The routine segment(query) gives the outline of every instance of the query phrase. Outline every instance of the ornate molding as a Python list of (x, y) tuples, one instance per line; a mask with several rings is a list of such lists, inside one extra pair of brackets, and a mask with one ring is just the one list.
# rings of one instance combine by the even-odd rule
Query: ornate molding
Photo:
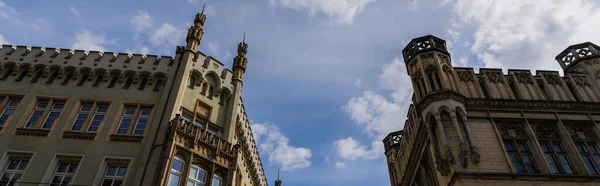
[(434, 93), (426, 95), (416, 106), (416, 107), (419, 112), (423, 110), (428, 105), (434, 102), (444, 100), (454, 100), (458, 102), (464, 103), (466, 99), (464, 96), (453, 91), (445, 90)]
[(561, 79), (558, 75), (554, 74), (548, 74), (544, 75), (545, 78), (547, 83), (553, 85), (559, 85), (560, 83), (560, 79)]
[(559, 134), (556, 128), (552, 125), (548, 124), (545, 124), (541, 123), (543, 124), (538, 124), (538, 126), (536, 128), (536, 136), (541, 139), (561, 139)]
[(470, 71), (458, 71), (457, 73), (460, 80), (460, 81), (467, 82), (471, 82), (475, 81), (474, 78), (474, 73)]
[(519, 83), (527, 84), (531, 84), (533, 83), (532, 79), (529, 74), (525, 73), (517, 73), (516, 76)]
[(600, 70), (597, 70), (594, 74), (595, 79), (600, 79)]
[(500, 72), (487, 72), (486, 74), (490, 82), (494, 83), (498, 83), (502, 82), (502, 78), (503, 74)]
[(509, 139), (527, 139), (527, 135), (523, 129), (517, 124), (502, 124), (498, 127), (500, 128), (500, 132), (502, 136), (502, 138)]
[(587, 77), (583, 76), (574, 76), (572, 77), (574, 82), (574, 83), (578, 85), (579, 86), (583, 87), (584, 86), (589, 86), (590, 84), (588, 80), (587, 81)]
[(591, 126), (579, 124), (575, 124), (569, 127), (569, 132), (571, 136), (571, 138), (575, 141), (597, 141), (598, 139), (596, 136), (592, 131), (593, 131), (591, 127)]
[(557, 101), (551, 101), (529, 100), (522, 100), (518, 102), (514, 100), (508, 99), (493, 99), (471, 98), (467, 98), (465, 101), (465, 106), (475, 108), (500, 108), (523, 109), (551, 110), (600, 110), (600, 103), (596, 102), (579, 102)]

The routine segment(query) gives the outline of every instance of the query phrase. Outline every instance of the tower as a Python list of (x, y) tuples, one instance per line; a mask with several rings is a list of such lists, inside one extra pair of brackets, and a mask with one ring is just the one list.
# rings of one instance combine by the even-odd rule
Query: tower
[(282, 186), (282, 182), (279, 178), (279, 169), (278, 171), (278, 176), (276, 182), (275, 180), (275, 185), (273, 186)]
[(246, 68), (247, 64), (247, 60), (245, 56), (248, 48), (248, 46), (245, 42), (245, 32), (244, 35), (243, 41), (238, 44), (237, 51), (238, 55), (234, 58), (233, 67), (234, 76), (233, 77), (235, 80), (242, 81)]
[(206, 20), (206, 16), (204, 13), (204, 8), (206, 4), (203, 7), (202, 12), (196, 14), (193, 25), (188, 29), (188, 33), (186, 39), (186, 50), (196, 51), (197, 48), (201, 41), (203, 34), (203, 30), (202, 28)]
[[(424, 159), (419, 164), (428, 164), (430, 158), (433, 161), (437, 170), (445, 177), (451, 173), (457, 164), (467, 168), (469, 162), (475, 163), (479, 163), (479, 154), (473, 140), (466, 116), (466, 111), (464, 107), (466, 97), (460, 94), (455, 79), (456, 75), (452, 67), (451, 59), (445, 41), (437, 37), (430, 35), (412, 39), (407, 46), (402, 50), (408, 73), (411, 77), (413, 87), (415, 91), (413, 101), (415, 106), (413, 111), (418, 115), (417, 121), (411, 120), (411, 122), (421, 122), (426, 126), (426, 130), (422, 130), (430, 139), (430, 144), (423, 144), (427, 147), (431, 147), (432, 152), (427, 151), (423, 152)], [(434, 155), (431, 157), (427, 154)]]
[(560, 53), (555, 58), (563, 70), (565, 77), (567, 77), (566, 86), (573, 91), (573, 99), (584, 101), (600, 101), (600, 96), (593, 93), (600, 91), (600, 87), (596, 86), (600, 81), (600, 46), (594, 44), (590, 42), (583, 43), (572, 45), (567, 48)]

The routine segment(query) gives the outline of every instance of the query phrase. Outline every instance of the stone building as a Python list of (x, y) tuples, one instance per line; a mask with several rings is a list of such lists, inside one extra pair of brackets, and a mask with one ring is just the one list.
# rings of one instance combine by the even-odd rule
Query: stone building
[(414, 94), (403, 130), (391, 133), (383, 140), (392, 186), (427, 185), (600, 185), (600, 73), (600, 47), (589, 42), (570, 46), (558, 55), (556, 59), (564, 72), (536, 70), (535, 75), (529, 70), (509, 69), (506, 74), (500, 69), (481, 68), (477, 73), (471, 68), (453, 67), (444, 40), (430, 35), (412, 40), (403, 51), (407, 71), (411, 78)]
[(239, 43), (232, 70), (226, 69), (223, 63), (196, 50), (202, 39), (206, 16), (202, 13), (196, 15), (193, 24), (188, 31), (185, 46), (176, 46), (175, 57), (21, 46), (1, 45), (0, 53), (0, 185), (141, 185), (148, 185), (266, 186), (267, 182), (241, 97), (243, 77), (247, 64), (246, 53), (249, 46), (244, 42)]

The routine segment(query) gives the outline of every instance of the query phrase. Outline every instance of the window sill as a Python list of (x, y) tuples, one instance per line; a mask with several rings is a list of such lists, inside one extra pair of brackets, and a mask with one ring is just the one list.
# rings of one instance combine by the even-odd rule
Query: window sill
[(63, 134), (62, 138), (74, 139), (89, 140), (94, 140), (96, 136), (97, 133), (88, 132), (72, 131), (64, 131)]
[(50, 130), (46, 129), (25, 128), (17, 128), (16, 133), (16, 135), (36, 136), (39, 137), (47, 137), (50, 132)]
[(127, 135), (113, 134), (111, 135), (110, 136), (110, 141), (123, 142), (140, 143), (144, 137), (145, 136), (137, 136)]

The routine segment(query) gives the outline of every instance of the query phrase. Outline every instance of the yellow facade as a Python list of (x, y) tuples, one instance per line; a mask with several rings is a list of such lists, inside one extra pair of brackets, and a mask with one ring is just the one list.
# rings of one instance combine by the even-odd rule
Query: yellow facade
[(226, 69), (221, 62), (196, 50), (201, 41), (206, 18), (205, 14), (197, 14), (193, 25), (189, 28), (185, 46), (177, 46), (176, 57), (20, 46), (2, 45), (0, 51), (0, 175), (0, 185), (35, 185), (57, 183), (80, 185), (189, 185), (193, 183), (200, 185), (240, 186), (267, 185), (260, 159), (240, 95), (247, 62), (245, 56), (248, 45), (240, 42), (232, 70)]
[(412, 40), (403, 51), (407, 70), (412, 80), (414, 95), (403, 130), (391, 133), (384, 140), (385, 150), (392, 186), (409, 185), (600, 185), (600, 125), (600, 47), (591, 43), (584, 43), (571, 46), (556, 57), (564, 72), (562, 76), (556, 71), (536, 71), (534, 76), (530, 70), (509, 70), (506, 74), (500, 69), (491, 69), (481, 68), (477, 74), (472, 68), (452, 67), (451, 59), (444, 40), (430, 35)]

